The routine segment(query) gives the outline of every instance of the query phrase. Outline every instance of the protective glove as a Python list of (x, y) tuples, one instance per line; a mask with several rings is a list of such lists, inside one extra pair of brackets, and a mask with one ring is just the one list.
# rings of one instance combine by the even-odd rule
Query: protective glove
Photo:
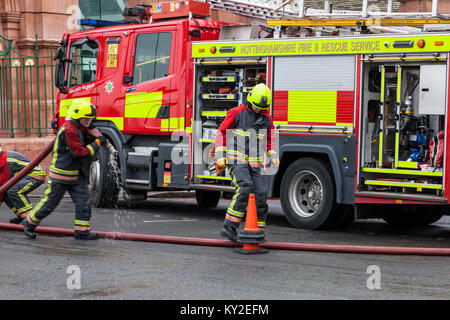
[(106, 138), (102, 135), (101, 135), (97, 137), (96, 136), (95, 143), (100, 147), (101, 144), (105, 144), (106, 140)]
[(227, 159), (225, 158), (221, 158), (217, 160), (216, 163), (219, 169), (222, 170), (226, 168), (227, 164)]
[(272, 166), (278, 168), (280, 164), (280, 162), (279, 158), (275, 158), (277, 157), (271, 159)]

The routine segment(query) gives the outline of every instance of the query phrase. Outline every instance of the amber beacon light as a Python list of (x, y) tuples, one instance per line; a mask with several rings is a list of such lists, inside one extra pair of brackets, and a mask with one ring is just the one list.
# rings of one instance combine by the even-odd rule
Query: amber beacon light
[(422, 39), (421, 39), (417, 41), (417, 46), (420, 48), (424, 48), (425, 46), (425, 41)]

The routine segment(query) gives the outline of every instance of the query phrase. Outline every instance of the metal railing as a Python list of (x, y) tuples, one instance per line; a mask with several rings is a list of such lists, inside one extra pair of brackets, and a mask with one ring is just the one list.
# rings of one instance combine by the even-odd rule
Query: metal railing
[(54, 75), (55, 63), (53, 60), (53, 45), (50, 43), (49, 55), (45, 56), (40, 56), (39, 44), (37, 34), (36, 36), (35, 55), (24, 55), (13, 48), (13, 41), (6, 38), (0, 34), (0, 136), (11, 136), (9, 137), (34, 135), (41, 136), (52, 133), (51, 122), (55, 109), (56, 90), (54, 86)]

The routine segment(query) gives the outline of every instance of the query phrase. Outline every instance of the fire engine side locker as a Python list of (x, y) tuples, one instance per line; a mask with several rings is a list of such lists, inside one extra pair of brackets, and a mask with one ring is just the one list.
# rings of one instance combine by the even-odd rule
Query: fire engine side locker
[[(257, 73), (263, 71), (267, 74), (267, 66), (265, 60), (260, 61), (252, 60), (234, 59), (232, 64), (226, 61), (208, 61), (204, 63), (196, 60), (194, 72), (194, 83), (195, 87), (194, 96), (194, 115), (193, 138), (193, 161), (194, 165), (191, 172), (193, 184), (207, 184), (208, 186), (219, 185), (229, 185), (231, 178), (226, 169), (224, 175), (217, 175), (215, 171), (214, 160), (210, 155), (215, 146), (215, 138), (217, 129), (229, 110), (245, 102), (246, 96), (250, 90), (255, 84), (255, 77)], [(228, 86), (230, 90), (234, 90), (237, 92), (226, 92)]]
[[(418, 162), (412, 161), (406, 161), (401, 159), (400, 141), (403, 133), (400, 127), (401, 114), (406, 110), (401, 111), (405, 103), (402, 99), (402, 94), (406, 95), (408, 89), (406, 83), (403, 83), (406, 74), (414, 68), (420, 75), (420, 88), (426, 88), (424, 92), (432, 91), (435, 96), (430, 100), (417, 96), (414, 115), (445, 117), (444, 101), (446, 101), (447, 73), (448, 64), (439, 63), (439, 60), (428, 60), (426, 56), (420, 57), (406, 57), (412, 60), (418, 60), (413, 62), (392, 65), (388, 65), (394, 58), (385, 56), (386, 65), (380, 65), (381, 81), (380, 106), (386, 103), (385, 98), (385, 67), (395, 68), (396, 78), (396, 107), (395, 116), (396, 120), (395, 131), (395, 153), (389, 167), (380, 167), (379, 161), (376, 167), (361, 167), (362, 183), (368, 187), (369, 192), (357, 192), (359, 196), (370, 194), (375, 197), (375, 194), (393, 197), (396, 193), (400, 198), (409, 199), (420, 199), (434, 201), (443, 200), (444, 178), (443, 168), (431, 168), (434, 170), (420, 170)], [(379, 146), (380, 153), (377, 160), (381, 159), (384, 144), (380, 141)], [(437, 107), (428, 101), (440, 101)], [(384, 58), (377, 58), (382, 64)], [(371, 65), (371, 63), (366, 63), (366, 67)], [(419, 94), (424, 94), (421, 89)], [(379, 108), (381, 113), (384, 108)], [(382, 120), (379, 125), (383, 125)]]

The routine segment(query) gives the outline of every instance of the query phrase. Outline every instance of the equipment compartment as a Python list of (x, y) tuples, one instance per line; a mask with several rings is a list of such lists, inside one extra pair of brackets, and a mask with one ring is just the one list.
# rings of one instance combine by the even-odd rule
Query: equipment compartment
[(385, 61), (387, 63), (365, 63), (364, 68), (364, 86), (361, 131), (361, 166), (358, 187), (359, 191), (388, 192), (396, 192), (406, 194), (413, 194), (417, 193), (441, 196), (443, 192), (443, 165), (445, 114), (445, 88), (447, 84), (446, 75), (446, 64), (437, 62), (402, 62), (394, 63)]
[(194, 125), (193, 129), (194, 137), (193, 142), (194, 166), (193, 183), (208, 182), (212, 184), (219, 184), (228, 183), (232, 179), (226, 169), (217, 175), (214, 158), (215, 153), (215, 139), (217, 130), (224, 119), (228, 111), (241, 104), (246, 102), (246, 96), (253, 86), (261, 82), (265, 82), (266, 68), (266, 64), (248, 65), (249, 64), (223, 65), (219, 64), (196, 65), (195, 94), (197, 98), (194, 104)]

